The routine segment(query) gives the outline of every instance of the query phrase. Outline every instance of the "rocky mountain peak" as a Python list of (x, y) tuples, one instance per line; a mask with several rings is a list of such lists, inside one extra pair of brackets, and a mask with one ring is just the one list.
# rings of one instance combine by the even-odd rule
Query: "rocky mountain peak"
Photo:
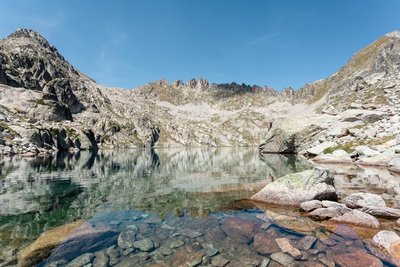
[(386, 34), (387, 37), (400, 38), (400, 30), (396, 30), (392, 32)]

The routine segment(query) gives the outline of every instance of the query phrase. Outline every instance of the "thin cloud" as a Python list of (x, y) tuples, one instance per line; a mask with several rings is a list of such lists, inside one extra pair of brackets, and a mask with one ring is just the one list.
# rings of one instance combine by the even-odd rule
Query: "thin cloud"
[(248, 41), (247, 42), (246, 44), (249, 46), (255, 46), (271, 44), (281, 33), (281, 32), (276, 31), (278, 32), (274, 32), (267, 34), (262, 35)]

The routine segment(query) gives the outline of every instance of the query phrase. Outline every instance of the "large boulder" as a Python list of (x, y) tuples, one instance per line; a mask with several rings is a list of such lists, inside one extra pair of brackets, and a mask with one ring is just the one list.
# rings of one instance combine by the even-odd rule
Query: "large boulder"
[(266, 136), (264, 141), (259, 145), (260, 152), (265, 153), (296, 153), (297, 151), (296, 134), (288, 132), (282, 129), (277, 127), (272, 127), (268, 132)]
[(302, 172), (290, 174), (280, 178), (264, 187), (264, 188), (251, 197), (252, 200), (271, 204), (290, 206), (299, 206), (303, 202), (316, 199), (319, 200), (336, 200), (337, 196), (336, 191), (333, 185), (333, 175), (328, 170), (316, 168), (311, 170), (307, 170)]

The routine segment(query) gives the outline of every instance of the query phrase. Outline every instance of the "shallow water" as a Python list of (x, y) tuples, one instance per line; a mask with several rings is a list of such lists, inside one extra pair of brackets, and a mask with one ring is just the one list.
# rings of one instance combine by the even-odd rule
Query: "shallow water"
[[(49, 258), (41, 261), (40, 265), (64, 266), (68, 262), (83, 254), (95, 266), (99, 266), (100, 259), (107, 259), (109, 265), (124, 266), (145, 266), (154, 263), (177, 266), (189, 263), (205, 266), (267, 266), (279, 266), (276, 261), (270, 261), (270, 254), (281, 251), (275, 247), (263, 247), (264, 241), (285, 237), (297, 246), (305, 235), (313, 235), (319, 239), (310, 247), (301, 252), (302, 256), (292, 263), (304, 266), (312, 264), (332, 265), (332, 254), (364, 249), (360, 236), (348, 234), (349, 230), (345, 228), (330, 230), (308, 220), (300, 221), (296, 210), (275, 210), (269, 207), (257, 206), (246, 200), (270, 181), (289, 173), (301, 171), (311, 167), (306, 161), (292, 156), (270, 155), (260, 158), (256, 148), (201, 148), (192, 149), (129, 150), (100, 151), (96, 153), (83, 152), (74, 154), (64, 153), (45, 159), (22, 160), (15, 158), (1, 160), (0, 187), (0, 262), (14, 258), (20, 249), (36, 240), (40, 234), (61, 225), (65, 225), (83, 218), (82, 224), (75, 228), (68, 240), (53, 250)], [(117, 239), (118, 235), (127, 231), (133, 236), (134, 241), (144, 242), (145, 250), (140, 243), (124, 246)], [(85, 259), (81, 257), (81, 266)]]

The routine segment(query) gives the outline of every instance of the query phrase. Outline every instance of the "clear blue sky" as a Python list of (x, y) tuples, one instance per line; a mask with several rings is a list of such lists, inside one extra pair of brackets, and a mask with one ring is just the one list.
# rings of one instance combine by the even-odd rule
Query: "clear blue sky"
[(5, 37), (18, 28), (31, 28), (38, 31), (60, 50), (66, 59), (81, 71), (103, 84), (118, 87), (132, 88), (145, 83), (163, 78), (172, 81), (179, 79), (186, 81), (194, 77), (202, 77), (214, 82), (233, 82), (271, 86), (279, 90), (288, 86), (297, 88), (306, 83), (330, 76), (349, 60), (353, 54), (384, 34), (400, 28), (400, 0), (307, 0), (277, 1), (257, 0), (170, 0), (112, 1), (54, 0), (22, 1), (0, 0), (0, 36)]

